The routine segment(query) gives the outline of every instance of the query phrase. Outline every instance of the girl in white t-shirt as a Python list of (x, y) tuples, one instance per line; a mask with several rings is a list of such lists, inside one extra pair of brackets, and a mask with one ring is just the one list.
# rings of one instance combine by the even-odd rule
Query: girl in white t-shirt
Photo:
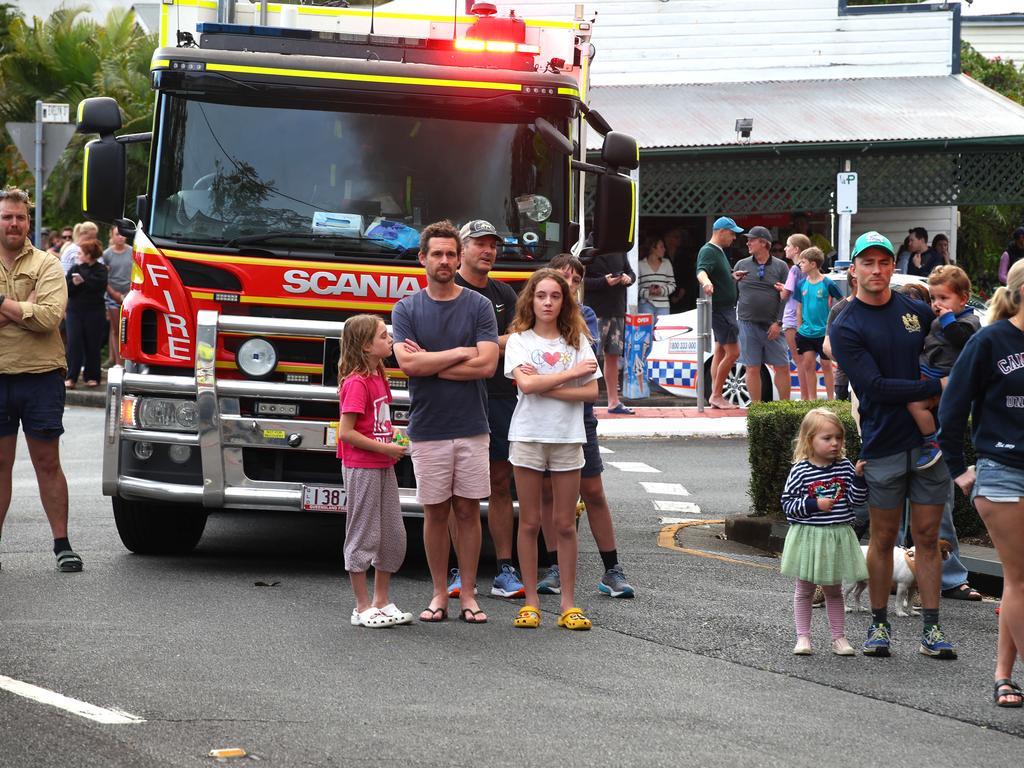
[(577, 302), (563, 276), (555, 270), (542, 269), (534, 273), (519, 296), (505, 351), (505, 375), (515, 380), (520, 391), (509, 431), (510, 462), (513, 466), (520, 507), (518, 548), (527, 600), (513, 623), (518, 628), (536, 628), (540, 625), (539, 599), (537, 589), (537, 551), (544, 471), (550, 471), (561, 580), (561, 613), (557, 625), (572, 630), (589, 630), (593, 624), (574, 603), (577, 554), (575, 511), (579, 492), (580, 470), (584, 464), (583, 445), (586, 440), (583, 419), (583, 402), (597, 399), (600, 373)]

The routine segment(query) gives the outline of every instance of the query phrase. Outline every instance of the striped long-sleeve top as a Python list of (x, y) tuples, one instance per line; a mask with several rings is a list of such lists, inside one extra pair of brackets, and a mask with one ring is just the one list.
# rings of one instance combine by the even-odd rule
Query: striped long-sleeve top
[[(853, 507), (864, 503), (867, 498), (867, 486), (864, 478), (856, 474), (854, 464), (848, 459), (844, 458), (825, 467), (816, 466), (805, 459), (793, 464), (780, 500), (789, 523), (820, 525), (851, 524), (855, 518)], [(831, 498), (835, 502), (830, 510), (822, 511), (817, 503), (820, 498)]]

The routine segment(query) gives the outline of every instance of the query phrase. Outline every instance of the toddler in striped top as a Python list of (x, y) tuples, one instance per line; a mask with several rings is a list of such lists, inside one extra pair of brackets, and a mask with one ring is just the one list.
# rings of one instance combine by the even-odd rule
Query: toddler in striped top
[(855, 652), (845, 636), (845, 619), (842, 592), (842, 581), (854, 582), (867, 579), (866, 563), (852, 526), (855, 517), (853, 507), (867, 501), (867, 486), (863, 474), (866, 461), (858, 461), (855, 466), (845, 455), (845, 429), (836, 414), (824, 408), (816, 408), (806, 414), (801, 424), (794, 451), (794, 463), (782, 493), (781, 504), (790, 524), (781, 561), (781, 573), (795, 578), (794, 607), (797, 641), (793, 654), (808, 655), (812, 653), (810, 633), (812, 595), (816, 584), (822, 586), (832, 638), (832, 652), (842, 656), (852, 656)]

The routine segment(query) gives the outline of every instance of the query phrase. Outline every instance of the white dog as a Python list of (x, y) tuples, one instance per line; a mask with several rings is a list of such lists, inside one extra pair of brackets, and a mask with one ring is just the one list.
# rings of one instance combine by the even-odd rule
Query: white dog
[[(915, 558), (915, 547), (906, 548), (897, 547), (893, 548), (893, 568), (892, 581), (896, 591), (896, 616), (903, 618), (920, 614), (919, 610), (911, 605), (914, 594), (918, 591)], [(869, 611), (861, 605), (861, 597), (867, 586), (867, 580), (845, 585), (843, 592), (846, 612)], [(951, 544), (944, 539), (939, 539), (939, 548), (942, 560), (948, 559), (951, 551)], [(861, 549), (866, 558), (868, 545), (862, 545)]]

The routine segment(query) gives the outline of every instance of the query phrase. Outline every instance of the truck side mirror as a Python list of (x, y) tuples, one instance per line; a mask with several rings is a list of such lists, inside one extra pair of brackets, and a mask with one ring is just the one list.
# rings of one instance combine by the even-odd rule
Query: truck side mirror
[(116, 100), (109, 97), (95, 97), (82, 100), (78, 105), (76, 133), (96, 133), (102, 136), (111, 135), (122, 127), (120, 110)]
[(613, 169), (623, 168), (634, 171), (639, 165), (639, 149), (635, 138), (622, 132), (611, 131), (605, 137), (602, 148), (602, 159), (606, 165)]
[(595, 220), (594, 245), (598, 254), (609, 253), (625, 253), (632, 249), (635, 236), (635, 222), (637, 207), (636, 186), (631, 178), (615, 173), (608, 172), (598, 175), (595, 202)]
[(123, 217), (124, 213), (126, 178), (126, 151), (124, 145), (117, 142), (111, 133), (88, 142), (85, 147), (82, 187), (82, 210), (85, 218), (99, 223), (110, 224)]

